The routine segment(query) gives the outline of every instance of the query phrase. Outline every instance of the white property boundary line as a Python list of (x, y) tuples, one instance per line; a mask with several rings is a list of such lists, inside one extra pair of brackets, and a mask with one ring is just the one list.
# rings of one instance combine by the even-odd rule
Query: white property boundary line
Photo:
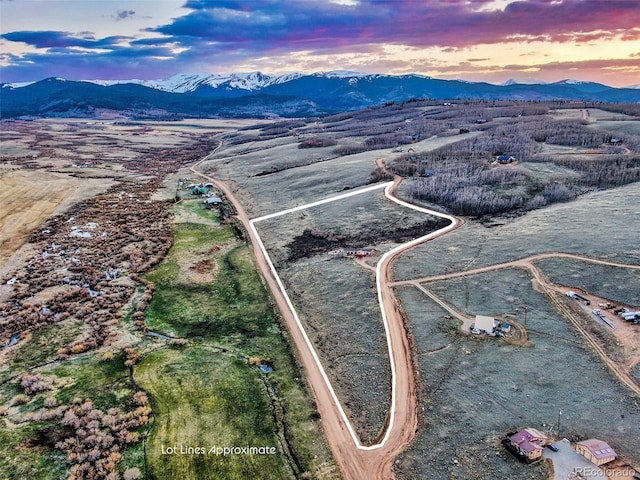
[[(249, 222), (259, 246), (267, 261), (272, 273), (299, 328), (333, 399), (348, 430), (356, 447), (361, 450), (373, 450), (383, 447), (389, 438), (394, 423), (396, 402), (396, 370), (388, 322), (383, 303), (381, 287), (381, 267), (386, 259), (400, 251), (414, 246), (457, 227), (458, 220), (451, 216), (421, 207), (416, 206), (393, 197), (389, 192), (395, 182), (389, 182), (382, 184), (335, 196), (300, 206), (253, 219)], [(255, 227), (255, 223), (342, 199), (376, 190), (383, 187), (386, 198), (402, 206), (416, 210), (421, 212), (450, 220), (451, 224), (429, 234), (398, 246), (383, 255), (376, 265), (376, 283), (380, 310), (384, 325), (391, 371), (391, 406), (389, 416), (389, 420), (384, 437), (380, 443), (363, 447), (346, 414), (324, 369), (315, 349), (308, 336), (262, 241)]]

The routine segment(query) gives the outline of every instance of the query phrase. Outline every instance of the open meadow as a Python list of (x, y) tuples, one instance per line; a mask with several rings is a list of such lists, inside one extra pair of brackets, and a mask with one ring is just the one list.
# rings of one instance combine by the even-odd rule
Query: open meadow
[(395, 279), (400, 280), (469, 269), (515, 260), (546, 252), (564, 252), (605, 259), (621, 263), (640, 264), (640, 251), (634, 226), (640, 222), (640, 210), (632, 200), (640, 195), (640, 184), (636, 183), (615, 189), (588, 194), (572, 202), (554, 205), (511, 219), (499, 218), (487, 224), (474, 221), (469, 221), (459, 229), (431, 243), (420, 246), (404, 254), (395, 264)]
[[(530, 273), (519, 269), (506, 269), (495, 272), (424, 284), (428, 288), (458, 308), (472, 315), (478, 314), (517, 319), (526, 326), (531, 347), (522, 347), (508, 344), (498, 337), (479, 337), (460, 334), (452, 320), (445, 319), (443, 310), (414, 287), (400, 287), (399, 298), (410, 319), (420, 365), (422, 420), (422, 427), (412, 446), (401, 456), (396, 471), (399, 478), (547, 478), (539, 466), (533, 469), (517, 462), (498, 442), (507, 432), (530, 426), (550, 434), (554, 438), (604, 438), (630, 462), (640, 462), (634, 445), (637, 435), (634, 427), (640, 420), (640, 409), (628, 390), (619, 384), (583, 340), (545, 297), (533, 289)], [(559, 433), (557, 422), (559, 410), (562, 418)]]

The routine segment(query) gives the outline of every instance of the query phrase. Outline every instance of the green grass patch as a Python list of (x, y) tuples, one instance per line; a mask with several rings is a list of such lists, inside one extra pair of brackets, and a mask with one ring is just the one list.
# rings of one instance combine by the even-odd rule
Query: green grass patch
[[(206, 217), (200, 225), (193, 220), (199, 217), (188, 213), (196, 208), (185, 201), (175, 206), (176, 218), (189, 220), (176, 223), (174, 244), (165, 260), (146, 277), (156, 285), (154, 296), (146, 312), (148, 328), (164, 334), (198, 340), (195, 346), (179, 349), (169, 348), (156, 351), (145, 357), (136, 370), (136, 380), (150, 395), (156, 421), (148, 441), (147, 452), (151, 478), (218, 479), (275, 479), (292, 478), (293, 470), (287, 465), (297, 464), (295, 475), (334, 463), (330, 452), (322, 438), (322, 432), (306, 385), (280, 329), (269, 295), (256, 269), (250, 248), (236, 238), (232, 226), (212, 225)], [(167, 455), (162, 449), (183, 446), (271, 446), (279, 448), (277, 455)], [(209, 281), (190, 281), (189, 267), (203, 259), (211, 260), (218, 268)], [(258, 372), (238, 357), (259, 357), (269, 361), (276, 369), (266, 377), (266, 386), (258, 376)], [(276, 432), (286, 432), (294, 460), (283, 453)], [(277, 393), (276, 408), (270, 402), (267, 390)]]
[(134, 393), (128, 378), (128, 370), (124, 364), (124, 355), (121, 353), (112, 360), (108, 361), (102, 361), (94, 354), (81, 355), (72, 357), (67, 361), (52, 369), (52, 372), (62, 379), (72, 379), (72, 383), (56, 392), (56, 399), (62, 404), (69, 404), (76, 397), (83, 399), (90, 398), (96, 408), (103, 410), (120, 405), (125, 398), (128, 400)]
[(65, 457), (61, 452), (48, 448), (30, 448), (30, 444), (38, 435), (38, 431), (46, 424), (34, 423), (25, 423), (8, 429), (5, 423), (0, 418), (0, 479), (5, 480), (22, 480), (26, 479), (37, 480), (62, 479), (67, 477), (66, 473), (68, 469)]
[(164, 479), (172, 478), (193, 479), (240, 479), (255, 478), (280, 480), (291, 476), (286, 470), (286, 460), (279, 451), (274, 455), (239, 455), (219, 456), (212, 454), (194, 455), (166, 454), (167, 447), (203, 447), (208, 452), (211, 447), (256, 446), (279, 447), (274, 436), (269, 400), (254, 373), (246, 363), (229, 356), (214, 354), (205, 347), (194, 347), (183, 350), (165, 349), (152, 353), (138, 366), (136, 375), (139, 383), (151, 395), (155, 418), (154, 430), (147, 447), (148, 459), (151, 466), (151, 478)]
[[(263, 334), (266, 328), (274, 322), (266, 293), (253, 264), (249, 248), (236, 242), (232, 227), (215, 229), (202, 225), (188, 223), (179, 225), (176, 236), (176, 241), (164, 263), (146, 277), (156, 284), (156, 292), (146, 313), (148, 326), (151, 330), (170, 335), (189, 338), (196, 336), (219, 340), (232, 335), (239, 334), (251, 337)], [(226, 247), (221, 254), (213, 253), (202, 258), (213, 258), (220, 269), (211, 283), (194, 283), (189, 281), (187, 276), (181, 274), (177, 255), (198, 255), (217, 245), (233, 244), (230, 250)]]
[(0, 369), (0, 381), (6, 380), (16, 374), (16, 372), (22, 372), (31, 368), (53, 361), (57, 356), (58, 349), (71, 343), (83, 331), (83, 323), (79, 321), (70, 321), (54, 325), (48, 325), (32, 332), (30, 339), (23, 342), (18, 347), (14, 347), (12, 352), (8, 352), (6, 363)]

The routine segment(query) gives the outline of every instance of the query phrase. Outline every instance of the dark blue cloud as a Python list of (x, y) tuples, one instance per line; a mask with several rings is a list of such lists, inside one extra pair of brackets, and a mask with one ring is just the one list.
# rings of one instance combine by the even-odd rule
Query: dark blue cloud
[(94, 48), (108, 48), (132, 38), (124, 36), (113, 36), (97, 39), (92, 36), (77, 36), (67, 32), (55, 31), (17, 31), (0, 35), (0, 37), (10, 41), (25, 43), (38, 48), (60, 48), (71, 47)]
[(170, 37), (155, 37), (151, 38), (147, 38), (130, 41), (130, 45), (134, 46), (141, 45), (166, 45), (175, 43), (175, 39)]
[(134, 49), (123, 48), (104, 53), (89, 52), (77, 50), (53, 48), (46, 53), (30, 53), (22, 55), (4, 54), (2, 59), (9, 64), (2, 68), (2, 82), (10, 82), (33, 81), (52, 76), (57, 76), (69, 79), (100, 79), (159, 78), (166, 76), (166, 71), (175, 68), (179, 71), (188, 67), (177, 59), (170, 49), (158, 47), (156, 48)]

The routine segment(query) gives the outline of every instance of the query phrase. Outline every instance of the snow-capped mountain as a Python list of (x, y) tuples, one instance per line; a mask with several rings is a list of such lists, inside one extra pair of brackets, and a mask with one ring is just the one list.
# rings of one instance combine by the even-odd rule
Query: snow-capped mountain
[(259, 90), (268, 86), (276, 84), (283, 83), (299, 78), (303, 74), (295, 73), (276, 76), (263, 74), (259, 72), (250, 72), (248, 73), (214, 74), (202, 73), (180, 73), (164, 79), (156, 80), (142, 80), (138, 79), (122, 80), (85, 80), (91, 83), (102, 85), (128, 84), (126, 83), (138, 84), (159, 90), (175, 93), (184, 93), (194, 91), (201, 87), (206, 86), (217, 88), (224, 84), (229, 88), (253, 91)]
[(373, 74), (362, 72), (358, 72), (346, 70), (337, 70), (333, 71), (323, 71), (314, 73), (313, 75), (321, 77), (330, 78), (354, 78), (371, 76), (375, 74)]
[(460, 80), (440, 80), (416, 74), (400, 75), (371, 74), (341, 70), (308, 74), (265, 75), (259, 72), (220, 74), (178, 74), (162, 80), (112, 80), (72, 81), (53, 77), (29, 84), (1, 84), (0, 117), (92, 115), (96, 109), (106, 109), (132, 116), (144, 116), (150, 113), (167, 118), (176, 118), (208, 116), (315, 116), (358, 109), (390, 102), (400, 102), (417, 98), (442, 99), (468, 99), (537, 101), (564, 100), (625, 102), (640, 102), (640, 88), (614, 88), (599, 83), (568, 80), (552, 83), (524, 83), (520, 80), (501, 85)]
[(518, 85), (531, 85), (538, 84), (543, 85), (548, 83), (534, 78), (521, 78), (517, 79), (511, 78), (500, 84), (501, 86)]

